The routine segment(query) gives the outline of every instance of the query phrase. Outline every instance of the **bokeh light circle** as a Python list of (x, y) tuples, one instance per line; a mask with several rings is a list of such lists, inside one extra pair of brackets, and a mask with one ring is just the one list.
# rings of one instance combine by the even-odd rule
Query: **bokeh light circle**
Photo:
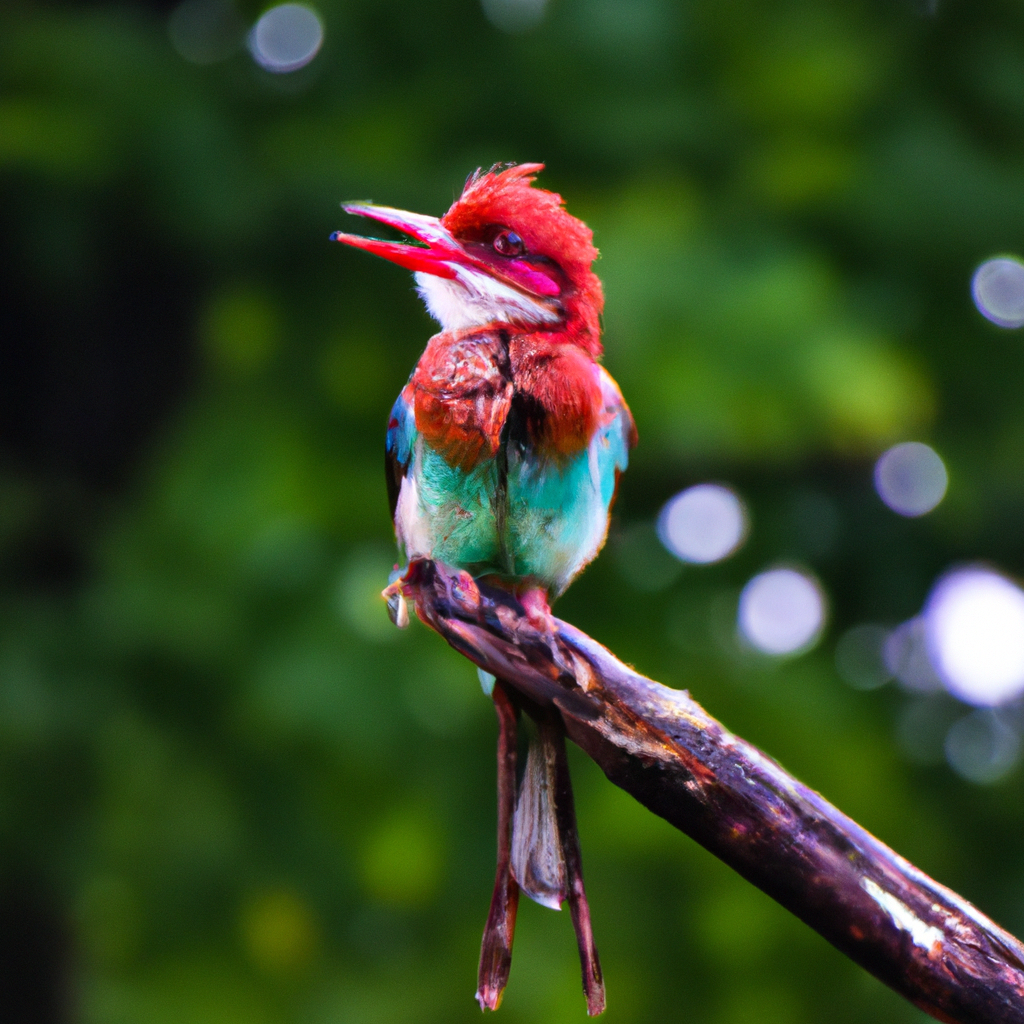
[(818, 582), (809, 575), (790, 568), (776, 568), (757, 575), (748, 582), (741, 593), (738, 611), (738, 624), (742, 635), (753, 647), (767, 654), (780, 655), (796, 653), (810, 647), (821, 633), (826, 617), (826, 599)]
[(968, 703), (980, 706), (997, 706), (1024, 694), (1024, 591), (1005, 576), (985, 567), (971, 567), (947, 573), (935, 585), (924, 610), (924, 617), (929, 656), (947, 688), (952, 694)]
[(748, 519), (743, 503), (733, 491), (721, 485), (708, 483), (694, 486), (678, 494), (663, 507), (658, 520), (658, 534), (666, 548), (682, 561), (704, 564), (720, 561), (734, 552), (745, 540), (748, 530)]
[(999, 717), (997, 712), (988, 708), (976, 710), (954, 723), (947, 732), (944, 748), (947, 761), (956, 773), (967, 780), (979, 784), (990, 784), (1007, 776), (1019, 762), (1021, 751), (1021, 740), (1016, 731)]
[(918, 517), (934, 509), (945, 495), (948, 484), (948, 475), (942, 459), (930, 446), (917, 442), (906, 442), (890, 448), (877, 460), (874, 471), (875, 488), (881, 499), (890, 509), (905, 517)]
[(997, 257), (984, 262), (976, 270), (972, 280), (972, 295), (978, 311), (989, 320), (1001, 327), (1013, 329), (1024, 326), (1024, 263), (1013, 257)]
[(906, 690), (919, 693), (930, 693), (943, 690), (944, 683), (936, 671), (927, 648), (926, 625), (923, 617), (919, 616), (902, 623), (890, 632), (884, 643), (883, 657), (886, 668)]
[(307, 5), (296, 3), (286, 3), (270, 8), (258, 20), (249, 35), (249, 47), (253, 57), (264, 69), (276, 73), (287, 73), (300, 69), (312, 61), (319, 51), (323, 41), (323, 25), (317, 13)]
[(890, 633), (884, 626), (873, 623), (864, 623), (848, 629), (836, 643), (835, 660), (837, 671), (842, 679), (853, 688), (860, 690), (872, 690), (881, 687), (894, 677), (885, 661), (885, 649)]

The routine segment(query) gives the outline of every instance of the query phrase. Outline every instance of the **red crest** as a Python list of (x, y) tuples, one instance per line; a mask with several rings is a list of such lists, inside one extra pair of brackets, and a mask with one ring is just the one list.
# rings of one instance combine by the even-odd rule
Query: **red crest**
[(522, 238), (529, 254), (554, 260), (564, 272), (569, 285), (565, 298), (572, 341), (596, 355), (600, 353), (600, 314), (603, 308), (603, 293), (600, 281), (590, 267), (598, 255), (590, 228), (565, 210), (561, 196), (533, 185), (536, 176), (543, 168), (544, 164), (523, 164), (482, 173), (478, 171), (469, 178), (461, 195), (442, 218), (442, 223), (455, 237), (463, 240), (476, 238), (488, 227), (499, 225), (512, 229)]

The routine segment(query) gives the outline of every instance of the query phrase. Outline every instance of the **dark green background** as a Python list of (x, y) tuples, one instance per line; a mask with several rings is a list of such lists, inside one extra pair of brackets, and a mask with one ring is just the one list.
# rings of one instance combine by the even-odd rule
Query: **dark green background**
[[(916, 613), (936, 576), (955, 561), (987, 559), (1009, 573), (1024, 573), (1024, 336), (989, 325), (970, 304), (970, 275), (982, 258), (1024, 247), (1024, 9), (1017, 0), (860, 0), (552, 0), (542, 25), (516, 36), (491, 26), (474, 0), (322, 2), (325, 44), (312, 65), (287, 77), (260, 71), (243, 48), (210, 67), (187, 63), (168, 42), (168, 5), (9, 3), (0, 8), (0, 562), (0, 1013), (15, 1021), (368, 1024), (476, 1021), (475, 964), (493, 876), (494, 717), (470, 667), (418, 624), (399, 635), (376, 597), (394, 558), (380, 461), (386, 413), (432, 330), (404, 271), (327, 242), (347, 221), (337, 203), (359, 197), (439, 215), (473, 168), (499, 160), (546, 160), (543, 180), (594, 228), (607, 295), (605, 360), (635, 412), (641, 441), (621, 489), (609, 546), (557, 609), (651, 676), (680, 687), (905, 855), (1012, 929), (1024, 930), (1022, 773), (986, 788), (958, 780), (936, 749), (918, 764), (900, 752), (898, 726), (915, 699), (891, 685), (869, 693), (849, 689), (834, 670), (835, 638), (860, 621), (895, 623)], [(920, 1021), (918, 1013), (680, 834), (633, 803), (572, 751), (586, 874), (609, 994), (608, 1024), (681, 1020), (713, 1024)], [(830, 595), (831, 623), (815, 651), (777, 663), (742, 653), (732, 639), (736, 594), (748, 577), (780, 559), (811, 568)], [(511, 983), (498, 1020), (511, 1024), (584, 1019), (570, 920), (529, 904), (522, 908)], [(683, 486), (706, 479), (731, 482), (749, 503), (753, 531), (743, 551), (717, 567), (676, 569), (650, 531), (659, 506)], [(923, 520), (900, 520), (873, 493), (870, 468), (888, 444), (911, 438), (934, 444), (952, 479), (945, 503)]]

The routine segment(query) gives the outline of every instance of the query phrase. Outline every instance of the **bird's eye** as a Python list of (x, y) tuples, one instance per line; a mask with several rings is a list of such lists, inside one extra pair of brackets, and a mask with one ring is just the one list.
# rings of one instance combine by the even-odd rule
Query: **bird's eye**
[(516, 232), (509, 230), (503, 230), (496, 235), (492, 243), (493, 249), (502, 256), (510, 257), (522, 255), (525, 251), (525, 246), (522, 239)]

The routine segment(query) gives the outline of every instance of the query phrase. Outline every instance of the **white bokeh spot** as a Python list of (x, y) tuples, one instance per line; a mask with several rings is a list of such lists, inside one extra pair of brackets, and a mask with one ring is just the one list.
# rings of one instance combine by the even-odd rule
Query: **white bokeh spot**
[(756, 649), (771, 655), (785, 655), (800, 652), (811, 646), (820, 636), (826, 617), (826, 600), (820, 585), (811, 576), (791, 568), (776, 568), (757, 575), (748, 582), (739, 598), (738, 623), (741, 634)]
[(1024, 263), (1014, 257), (997, 257), (986, 261), (977, 268), (972, 280), (972, 295), (978, 311), (990, 321), (1002, 327), (1012, 329), (1024, 326)]
[(323, 26), (319, 15), (310, 7), (297, 3), (284, 3), (268, 9), (258, 20), (249, 35), (249, 48), (255, 61), (267, 70), (276, 73), (287, 73), (295, 71), (309, 64), (318, 53), (323, 41)]
[(742, 501), (732, 490), (721, 485), (707, 483), (691, 487), (675, 496), (663, 507), (658, 520), (658, 534), (666, 548), (680, 560), (693, 563), (707, 564), (719, 561), (734, 553), (746, 538), (748, 531), (748, 518)]
[(953, 571), (942, 577), (934, 587), (923, 612), (929, 656), (948, 690), (955, 696), (970, 704), (993, 707), (1012, 700), (1024, 693), (1024, 591), (1008, 578), (986, 567), (972, 567)]
[(874, 471), (874, 481), (877, 492), (882, 500), (890, 509), (905, 517), (917, 517), (928, 513), (939, 504), (945, 495), (948, 484), (948, 475), (942, 459), (930, 446), (917, 442), (906, 442), (890, 448), (877, 461)]

